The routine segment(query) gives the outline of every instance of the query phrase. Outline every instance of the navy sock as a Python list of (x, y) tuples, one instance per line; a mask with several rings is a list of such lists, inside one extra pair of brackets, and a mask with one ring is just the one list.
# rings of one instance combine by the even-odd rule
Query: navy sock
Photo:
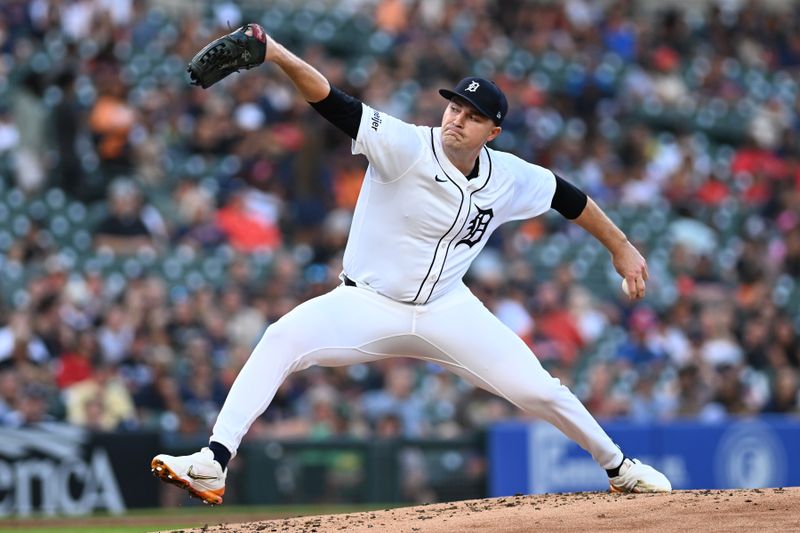
[(607, 469), (606, 471), (609, 478), (618, 476), (619, 475), (619, 471), (626, 458), (624, 455), (623, 458), (620, 464), (620, 465), (615, 468), (611, 469)]
[(209, 449), (213, 452), (215, 460), (219, 463), (224, 471), (231, 457), (231, 452), (223, 445), (215, 441), (211, 441), (209, 445)]

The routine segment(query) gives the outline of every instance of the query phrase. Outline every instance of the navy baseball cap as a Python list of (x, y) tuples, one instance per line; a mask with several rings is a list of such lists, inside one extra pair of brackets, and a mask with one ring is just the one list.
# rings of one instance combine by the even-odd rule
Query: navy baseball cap
[(495, 124), (499, 126), (503, 122), (508, 110), (508, 105), (507, 98), (499, 87), (493, 81), (478, 77), (467, 77), (460, 81), (454, 90), (440, 89), (438, 93), (450, 101), (454, 96), (458, 96), (466, 100), (484, 115), (493, 120)]

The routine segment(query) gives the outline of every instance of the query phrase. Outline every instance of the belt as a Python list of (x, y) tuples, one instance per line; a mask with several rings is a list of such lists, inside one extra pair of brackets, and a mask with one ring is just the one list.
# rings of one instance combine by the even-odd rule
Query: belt
[(356, 287), (357, 285), (355, 282), (345, 275), (343, 277), (344, 285), (347, 286), (352, 287)]

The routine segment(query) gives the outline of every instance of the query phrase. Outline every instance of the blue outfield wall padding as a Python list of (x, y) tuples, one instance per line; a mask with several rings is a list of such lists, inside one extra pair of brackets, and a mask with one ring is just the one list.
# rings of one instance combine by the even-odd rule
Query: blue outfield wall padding
[(494, 425), (488, 434), (487, 453), (491, 460), (492, 465), (488, 475), (489, 493), (493, 495), (510, 495), (528, 492), (528, 456), (527, 452), (529, 428), (527, 424), (523, 424), (516, 422), (505, 422)]
[[(639, 424), (622, 421), (603, 422), (604, 429), (628, 456), (640, 459), (665, 473), (675, 489), (705, 489), (756, 488), (800, 485), (800, 417), (765, 416), (756, 418), (733, 419), (712, 423), (689, 421), (649, 424)], [(607, 476), (585, 451), (549, 424), (543, 422), (499, 424), (490, 429), (488, 436), (490, 496), (500, 496), (518, 493), (543, 493), (608, 490)]]

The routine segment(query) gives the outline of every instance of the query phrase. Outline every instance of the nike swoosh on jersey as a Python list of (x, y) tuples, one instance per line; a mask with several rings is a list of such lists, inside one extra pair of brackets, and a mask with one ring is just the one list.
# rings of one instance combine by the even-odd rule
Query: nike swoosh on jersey
[(444, 182), (448, 181), (444, 179), (439, 179), (438, 174), (436, 175), (435, 176), (435, 181), (444, 183)]
[(187, 472), (187, 476), (194, 480), (212, 480), (217, 479), (217, 476), (208, 476), (195, 474), (193, 471), (193, 466), (190, 466)]

